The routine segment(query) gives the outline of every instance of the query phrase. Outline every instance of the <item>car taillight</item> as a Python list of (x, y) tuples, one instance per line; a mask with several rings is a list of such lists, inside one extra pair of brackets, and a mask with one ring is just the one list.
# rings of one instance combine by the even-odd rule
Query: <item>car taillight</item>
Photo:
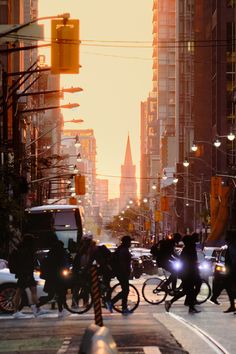
[(217, 265), (215, 269), (216, 271), (221, 272), (226, 272), (226, 267), (224, 266)]
[(69, 274), (70, 273), (68, 269), (63, 269), (62, 274), (64, 277), (67, 277)]

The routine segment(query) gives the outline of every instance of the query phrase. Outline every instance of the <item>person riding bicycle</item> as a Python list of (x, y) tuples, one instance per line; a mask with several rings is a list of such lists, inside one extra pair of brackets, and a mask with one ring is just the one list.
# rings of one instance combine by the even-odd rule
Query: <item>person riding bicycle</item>
[(151, 253), (155, 256), (156, 254), (156, 259), (158, 267), (160, 267), (171, 273), (169, 277), (163, 285), (165, 287), (172, 283), (172, 287), (173, 291), (176, 288), (177, 278), (176, 270), (174, 268), (172, 263), (173, 259), (177, 258), (178, 256), (176, 252), (175, 247), (177, 246), (181, 239), (181, 235), (178, 233), (174, 233), (173, 236), (169, 236), (165, 239), (161, 240), (156, 246), (155, 245), (156, 249), (151, 249)]
[(189, 313), (196, 313), (201, 312), (194, 307), (196, 303), (196, 297), (199, 291), (201, 280), (200, 282), (200, 278), (197, 260), (196, 244), (198, 236), (195, 232), (191, 235), (187, 235), (183, 237), (184, 248), (180, 256), (180, 260), (182, 264), (182, 270), (181, 274), (182, 284), (183, 288), (179, 292), (175, 294), (171, 300), (165, 301), (165, 308), (168, 313), (170, 308), (175, 301), (186, 295), (185, 305), (189, 306)]
[(78, 300), (76, 295), (78, 291), (78, 287), (83, 288), (83, 300), (85, 308), (89, 299), (89, 289), (85, 286), (90, 278), (90, 269), (95, 258), (96, 248), (97, 248), (96, 243), (93, 239), (93, 235), (89, 233), (83, 236), (80, 243), (79, 248), (75, 256), (72, 269), (74, 282), (73, 291), (73, 298), (74, 306), (78, 306), (77, 302)]

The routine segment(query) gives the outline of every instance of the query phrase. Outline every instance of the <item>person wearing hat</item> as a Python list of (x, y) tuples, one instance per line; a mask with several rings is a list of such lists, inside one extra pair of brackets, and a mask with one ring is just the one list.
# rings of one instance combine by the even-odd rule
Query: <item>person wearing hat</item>
[(116, 271), (116, 276), (120, 283), (122, 291), (114, 297), (111, 301), (112, 303), (116, 303), (119, 299), (122, 299), (122, 314), (125, 315), (132, 313), (128, 308), (127, 303), (128, 296), (129, 292), (129, 280), (131, 272), (131, 255), (129, 251), (129, 247), (131, 246), (131, 237), (128, 235), (126, 235), (122, 237), (120, 247), (119, 245), (116, 251), (115, 250), (116, 256), (116, 260), (117, 264)]

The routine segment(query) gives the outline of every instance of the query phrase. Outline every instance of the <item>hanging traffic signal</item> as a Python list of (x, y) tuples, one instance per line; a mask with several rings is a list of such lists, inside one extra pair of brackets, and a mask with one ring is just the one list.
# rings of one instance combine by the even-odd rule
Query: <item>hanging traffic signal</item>
[(68, 19), (66, 20), (52, 20), (51, 23), (51, 72), (54, 74), (72, 74), (79, 73), (79, 20), (74, 20)]
[(75, 177), (75, 191), (76, 195), (85, 195), (86, 191), (85, 184), (85, 176), (77, 175)]
[(169, 202), (167, 197), (166, 196), (162, 196), (161, 199), (161, 211), (169, 211)]
[(160, 210), (156, 210), (154, 216), (155, 214), (155, 222), (160, 222), (161, 220), (161, 211)]
[(77, 199), (74, 197), (70, 197), (69, 200), (69, 204), (72, 205), (77, 205)]

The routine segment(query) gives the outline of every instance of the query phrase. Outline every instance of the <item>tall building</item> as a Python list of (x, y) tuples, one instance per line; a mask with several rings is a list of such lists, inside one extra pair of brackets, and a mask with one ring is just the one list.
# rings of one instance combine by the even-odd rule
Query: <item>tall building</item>
[[(235, 76), (236, 64), (235, 37), (236, 6), (235, 1), (211, 1), (210, 6), (203, 0), (195, 2), (195, 9), (196, 13), (195, 18), (196, 47), (195, 54), (195, 89), (194, 104), (195, 120), (194, 139), (199, 148), (196, 152), (198, 158), (194, 155), (192, 170), (202, 181), (204, 188), (208, 181), (207, 199), (208, 203), (208, 213), (211, 217), (211, 224), (205, 222), (205, 227), (210, 227), (211, 232), (208, 238), (213, 243), (224, 242), (225, 233), (227, 229), (236, 229), (235, 213), (236, 209), (235, 184), (236, 168), (236, 145), (235, 140), (229, 140), (226, 136), (230, 133), (236, 134), (235, 97), (235, 91), (236, 81)], [(217, 193), (217, 197), (214, 201), (214, 188), (209, 182), (212, 176), (218, 176), (221, 187)], [(217, 205), (219, 197), (226, 207), (219, 209), (220, 213), (217, 213)], [(226, 201), (224, 199), (224, 192), (227, 188), (231, 188)], [(213, 143), (217, 138), (221, 144), (217, 149)], [(204, 42), (204, 46), (200, 45)]]
[(96, 182), (96, 203), (98, 206), (103, 218), (103, 221), (106, 222), (107, 218), (108, 200), (108, 191), (109, 183), (108, 179), (98, 179), (97, 177)]
[(130, 138), (128, 134), (124, 163), (121, 167), (120, 193), (120, 210), (124, 208), (130, 200), (136, 201), (137, 197), (137, 190), (136, 171), (136, 167), (133, 163), (132, 158), (130, 142)]
[[(63, 133), (62, 144), (62, 152), (68, 157), (67, 162), (68, 166), (73, 165), (77, 167), (79, 172), (86, 177), (86, 194), (82, 198), (89, 210), (96, 204), (96, 193), (95, 195), (96, 187), (96, 140), (93, 129), (75, 130), (65, 129)], [(75, 140), (72, 139), (78, 136), (81, 145), (78, 149), (75, 145)]]

